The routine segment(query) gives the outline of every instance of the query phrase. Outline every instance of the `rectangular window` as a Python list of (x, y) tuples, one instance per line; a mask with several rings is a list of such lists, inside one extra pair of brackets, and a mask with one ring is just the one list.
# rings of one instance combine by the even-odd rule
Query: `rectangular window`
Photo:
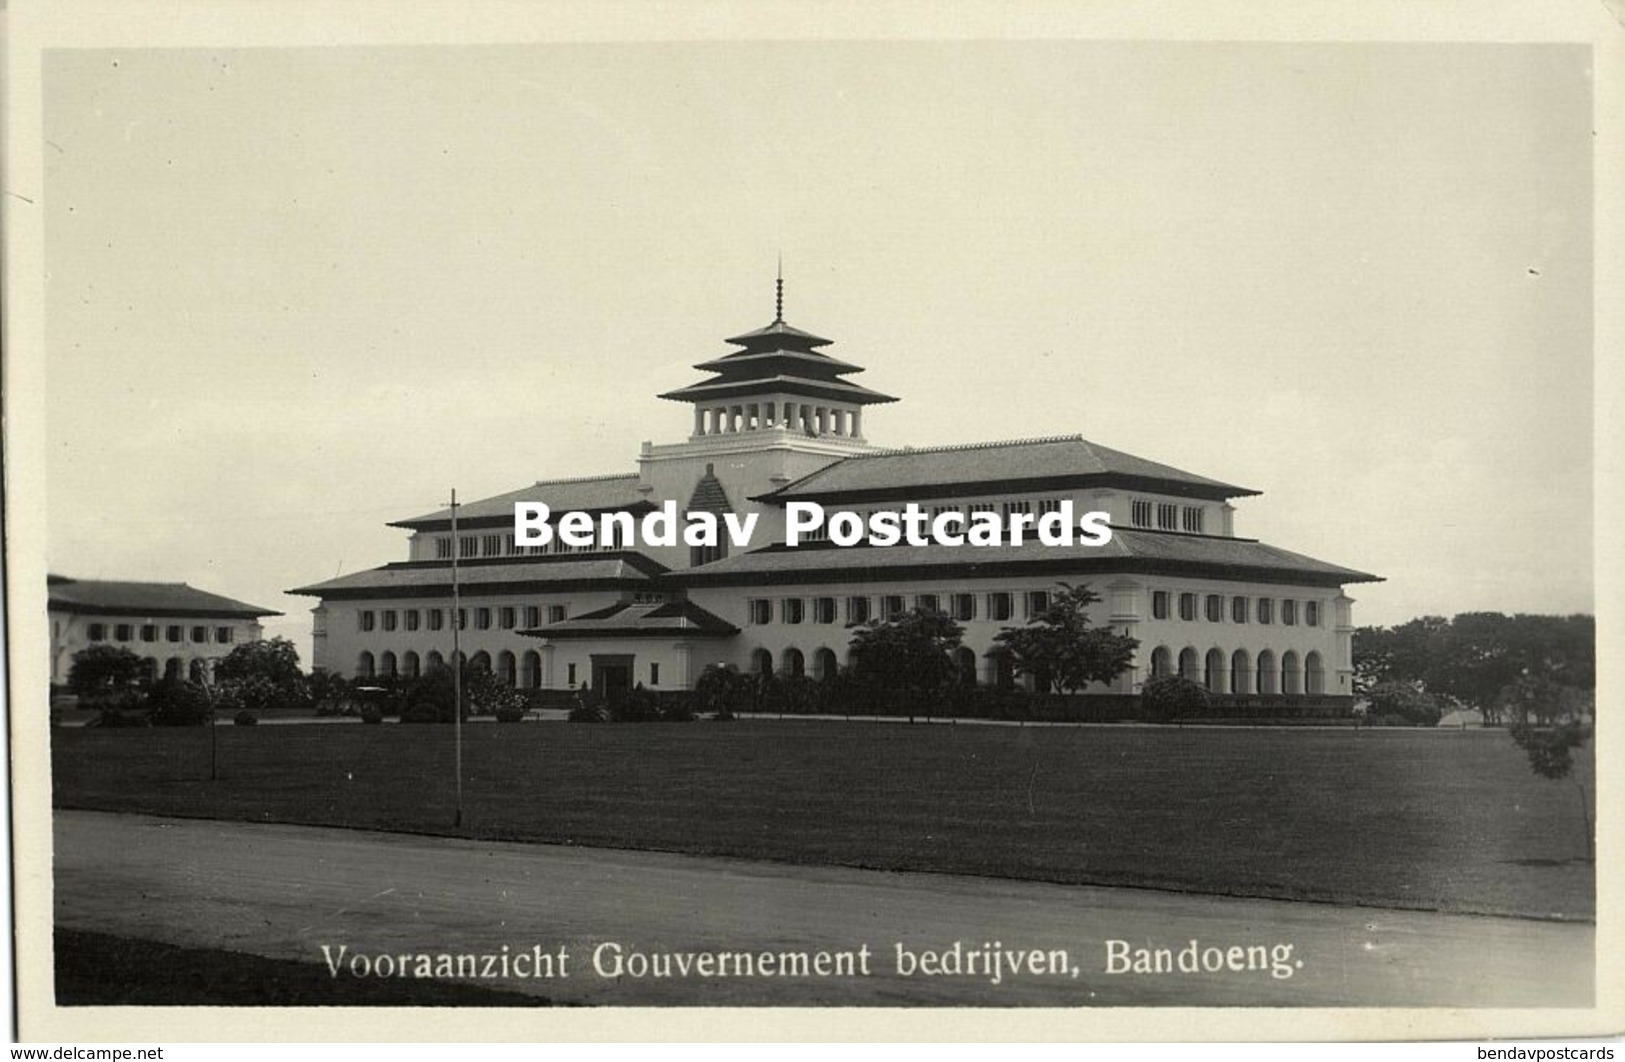
[(417, 631), (420, 627), (420, 613), (417, 609), (405, 610), (404, 617), (404, 626), (407, 631)]
[(1151, 527), (1153, 520), (1153, 504), (1150, 500), (1134, 499), (1131, 506), (1131, 523), (1137, 527)]
[(772, 611), (771, 602), (765, 599), (750, 599), (748, 603), (750, 622), (756, 625), (770, 624)]
[(577, 666), (574, 662), (567, 664), (567, 682), (573, 688), (576, 684)]
[(866, 623), (870, 618), (870, 599), (866, 596), (851, 596), (846, 599), (846, 618), (848, 626)]
[(655, 686), (659, 684), (660, 680), (660, 666), (658, 662), (651, 662), (649, 670), (650, 676), (649, 682), (651, 686)]
[(467, 608), (459, 608), (456, 612), (456, 624), (458, 630), (466, 630), (468, 623)]
[(726, 547), (721, 541), (714, 545), (695, 546), (690, 548), (690, 567), (697, 567), (723, 559), (726, 555)]
[(880, 606), (880, 613), (883, 620), (889, 620), (905, 612), (904, 598), (899, 595), (882, 595)]
[(797, 598), (788, 598), (781, 601), (782, 611), (782, 621), (786, 624), (799, 624), (803, 622), (805, 608), (803, 599)]
[(499, 534), (488, 534), (483, 536), (483, 555), (488, 556), (498, 556), (502, 551), (503, 545), (502, 536)]
[(568, 605), (552, 605), (548, 607), (548, 623), (554, 623), (563, 622), (568, 616)]
[(515, 536), (511, 533), (504, 535), (504, 554), (508, 556), (518, 555), (518, 548), (515, 541)]
[(427, 624), (428, 629), (432, 631), (438, 631), (443, 629), (444, 625), (444, 613), (440, 608), (426, 610)]
[(207, 628), (203, 626), (193, 626), (190, 631), (190, 641), (200, 643), (207, 642)]
[(833, 624), (836, 620), (837, 609), (835, 599), (830, 597), (821, 597), (813, 599), (813, 622), (820, 624)]
[(990, 592), (987, 597), (989, 619), (996, 621), (1006, 621), (1012, 618), (1013, 612), (1013, 602), (1012, 595), (1008, 592)]
[(141, 626), (141, 640), (144, 642), (153, 642), (157, 640), (157, 625), (153, 624), (145, 624)]
[(1205, 609), (1206, 619), (1210, 622), (1221, 622), (1223, 613), (1223, 605), (1221, 595), (1207, 595), (1205, 602)]
[(117, 641), (124, 642), (130, 641), (132, 637), (132, 625), (128, 624), (117, 624), (115, 630), (115, 636)]
[(969, 508), (970, 513), (996, 512), (996, 507), (994, 503), (989, 502), (987, 503), (974, 503)]
[(1013, 513), (1019, 513), (1030, 514), (1032, 510), (1031, 501), (1022, 501), (1003, 502), (1003, 514), (1006, 519)]
[(540, 608), (537, 606), (526, 606), (524, 610), (524, 624), (526, 628), (534, 628), (540, 626)]
[(452, 555), (452, 543), (450, 538), (442, 536), (435, 539), (436, 559), (450, 559)]
[(1165, 620), (1169, 618), (1169, 591), (1153, 591), (1152, 598), (1152, 615), (1154, 619)]
[(1259, 598), (1257, 604), (1257, 622), (1262, 625), (1272, 624), (1273, 620), (1273, 603), (1271, 599), (1265, 598)]
[(1296, 624), (1297, 616), (1297, 604), (1296, 600), (1286, 599), (1281, 601), (1281, 624), (1290, 626)]
[(461, 536), (459, 539), (459, 551), (458, 555), (460, 558), (477, 556), (478, 548), (478, 536)]
[(398, 616), (395, 610), (386, 610), (382, 612), (382, 627), (384, 631), (393, 631), (397, 629)]
[(221, 626), (216, 628), (215, 635), (215, 642), (222, 644), (227, 644), (233, 642), (233, 628), (228, 626)]
[(799, 536), (801, 540), (808, 541), (827, 541), (829, 537), (828, 523), (826, 522), (821, 523), (816, 527)]
[(957, 621), (968, 621), (975, 618), (975, 595), (966, 593), (951, 595), (951, 617)]
[(362, 610), (358, 615), (359, 629), (363, 632), (369, 632), (375, 629), (376, 620), (375, 613), (370, 610)]
[(1204, 510), (1199, 507), (1184, 507), (1182, 514), (1182, 526), (1184, 531), (1190, 533), (1199, 533), (1203, 532)]
[(1320, 603), (1317, 601), (1309, 601), (1305, 603), (1305, 624), (1310, 627), (1318, 627), (1320, 624)]
[(1248, 611), (1249, 599), (1241, 596), (1231, 598), (1231, 616), (1233, 623), (1244, 624), (1248, 622)]
[(1179, 594), (1179, 616), (1182, 621), (1194, 621), (1196, 617), (1196, 594), (1187, 592)]
[(93, 623), (88, 625), (87, 632), (87, 636), (90, 641), (102, 641), (106, 639), (106, 628), (104, 624), (98, 623)]
[(1026, 617), (1030, 619), (1047, 610), (1050, 604), (1050, 596), (1047, 590), (1028, 591), (1025, 596), (1026, 602)]
[(916, 604), (918, 608), (927, 612), (935, 613), (941, 611), (939, 595), (935, 594), (921, 594), (916, 596)]
[(183, 641), (183, 627), (180, 625), (170, 625), (166, 627), (165, 638), (167, 642), (174, 643), (178, 643)]
[(1179, 506), (1169, 503), (1158, 503), (1157, 508), (1157, 525), (1160, 530), (1177, 530), (1178, 526)]
[(1038, 511), (1040, 515), (1045, 515), (1054, 512), (1059, 512), (1062, 504), (1062, 499), (1040, 499)]
[(516, 622), (516, 613), (514, 607), (502, 607), (499, 611), (499, 625), (502, 630), (510, 630), (514, 629)]

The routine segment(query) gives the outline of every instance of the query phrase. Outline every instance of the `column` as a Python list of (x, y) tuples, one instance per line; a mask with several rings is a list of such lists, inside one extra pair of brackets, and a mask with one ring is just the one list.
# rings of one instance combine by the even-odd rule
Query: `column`
[(817, 407), (815, 412), (817, 427), (817, 434), (822, 435), (827, 434), (829, 429), (829, 410), (825, 407)]
[(692, 689), (697, 677), (692, 666), (692, 658), (693, 644), (686, 642), (677, 642), (673, 647), (676, 653), (676, 673), (673, 677), (673, 684), (680, 689)]
[(694, 429), (693, 434), (699, 436), (705, 434), (704, 425), (704, 409), (696, 404), (694, 412)]
[(861, 421), (861, 407), (852, 410), (852, 418), (850, 436), (857, 438), (862, 438)]
[(775, 417), (775, 403), (770, 401), (764, 405), (764, 416), (763, 427), (768, 428), (776, 426)]

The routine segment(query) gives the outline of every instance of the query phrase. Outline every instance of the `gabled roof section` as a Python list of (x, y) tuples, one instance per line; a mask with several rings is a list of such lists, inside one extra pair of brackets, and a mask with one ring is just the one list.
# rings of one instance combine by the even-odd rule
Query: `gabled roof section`
[[(615, 589), (643, 585), (670, 569), (641, 553), (626, 551), (599, 554), (551, 555), (514, 560), (466, 561), (459, 564), (458, 581), (464, 592), (508, 593), (549, 592), (576, 589)], [(444, 594), (449, 598), (452, 579), (449, 562), (399, 562), (286, 591), (294, 594), (333, 599), (375, 597), (421, 597)]]
[(170, 583), (71, 579), (51, 574), (48, 578), (48, 607), (54, 610), (75, 612), (165, 616), (205, 616), (215, 618), (252, 618), (281, 615), (282, 613), (191, 587), (185, 583)]
[(1077, 575), (1125, 573), (1192, 575), (1326, 586), (1382, 581), (1381, 577), (1329, 563), (1249, 539), (1115, 528), (1111, 541), (1102, 546), (1047, 546), (1031, 539), (1021, 544), (984, 547), (943, 545), (874, 547), (866, 546), (840, 547), (823, 544), (794, 548), (776, 546), (726, 557), (699, 568), (672, 573), (662, 580), (689, 586), (724, 585), (779, 585), (932, 578), (945, 579), (1027, 574)]
[[(639, 479), (636, 473), (546, 480), (510, 492), (457, 506), (459, 524), (474, 527), (497, 522), (511, 523), (515, 503), (544, 503), (554, 513), (569, 511), (603, 511), (636, 508), (649, 504), (637, 490)], [(387, 525), (418, 530), (441, 530), (450, 528), (451, 511), (449, 507), (425, 515), (393, 522)]]
[(606, 636), (629, 637), (679, 636), (702, 637), (728, 637), (739, 633), (739, 628), (691, 602), (685, 600), (645, 604), (624, 602), (545, 626), (521, 631), (525, 635), (548, 638), (597, 637)]
[(719, 516), (734, 511), (723, 486), (714, 474), (714, 465), (708, 463), (705, 472), (696, 485), (686, 509), (688, 513), (708, 513)]
[(792, 500), (853, 500), (914, 497), (974, 490), (1008, 491), (1115, 485), (1216, 499), (1259, 494), (1256, 490), (1232, 485), (1104, 447), (1073, 435), (930, 448), (886, 450), (847, 457), (755, 499), (780, 503)]

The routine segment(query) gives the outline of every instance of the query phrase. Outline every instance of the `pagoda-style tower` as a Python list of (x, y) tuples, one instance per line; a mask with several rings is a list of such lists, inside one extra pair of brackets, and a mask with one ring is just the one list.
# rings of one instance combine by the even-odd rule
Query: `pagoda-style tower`
[(862, 410), (865, 405), (890, 402), (897, 399), (841, 378), (864, 370), (817, 350), (832, 342), (791, 326), (783, 318), (783, 276), (777, 280), (776, 317), (768, 326), (725, 341), (743, 349), (694, 366), (717, 376), (658, 397), (695, 404), (693, 439), (744, 432), (773, 432), (862, 442)]

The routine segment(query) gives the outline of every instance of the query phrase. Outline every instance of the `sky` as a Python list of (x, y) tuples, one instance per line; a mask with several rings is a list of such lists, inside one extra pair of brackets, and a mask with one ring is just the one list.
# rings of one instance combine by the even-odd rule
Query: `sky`
[(864, 414), (872, 443), (923, 446), (1067, 434), (1264, 492), (1238, 501), (1237, 533), (1386, 578), (1350, 588), (1359, 624), (1476, 610), (1564, 613), (1592, 610), (1592, 92), (1588, 50), (1565, 45), (914, 41), (203, 49), (55, 50), (44, 57), (47, 516), (49, 569), (68, 576), (182, 581), (286, 613), (266, 626), (309, 652), (311, 600), (283, 591), (405, 557), (405, 532), (386, 523), (546, 478), (635, 471), (639, 442), (685, 439), (692, 411), (654, 395), (698, 381), (726, 337), (769, 323), (781, 253), (789, 322), (835, 340), (831, 354), (867, 368), (856, 381), (903, 399)]

